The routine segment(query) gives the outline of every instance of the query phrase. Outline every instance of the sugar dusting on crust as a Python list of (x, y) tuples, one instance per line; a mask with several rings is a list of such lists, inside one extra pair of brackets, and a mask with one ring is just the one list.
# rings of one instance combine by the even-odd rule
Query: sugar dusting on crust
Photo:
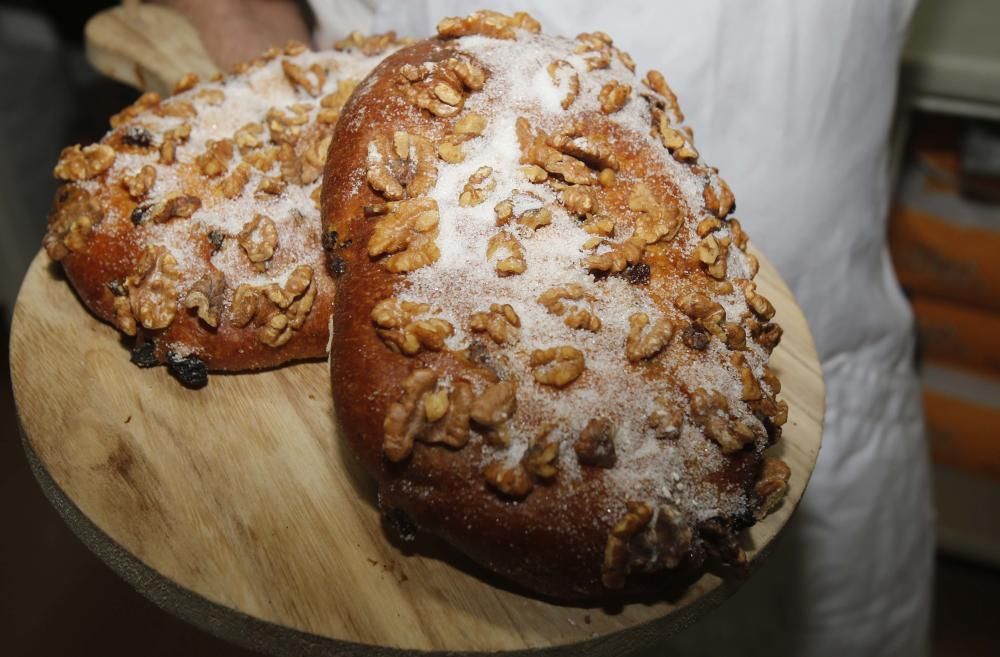
[[(509, 465), (516, 465), (539, 428), (530, 418), (550, 418), (555, 427), (547, 438), (560, 441), (559, 476), (571, 479), (581, 477), (572, 443), (593, 417), (608, 418), (616, 428), (617, 464), (604, 473), (619, 498), (673, 504), (696, 522), (719, 515), (742, 516), (750, 503), (743, 490), (722, 490), (710, 481), (728, 465), (717, 445), (706, 438), (687, 412), (680, 436), (672, 440), (656, 439), (647, 422), (662, 394), (688, 409), (687, 395), (697, 387), (718, 391), (731, 400), (740, 400), (740, 376), (728, 360), (731, 351), (716, 339), (703, 354), (695, 355), (675, 338), (657, 358), (666, 364), (667, 376), (645, 376), (643, 363), (631, 365), (624, 356), (630, 316), (642, 311), (654, 322), (664, 316), (682, 327), (688, 320), (667, 299), (677, 298), (669, 279), (655, 295), (617, 275), (596, 279), (581, 264), (583, 244), (591, 237), (560, 203), (558, 193), (548, 185), (528, 183), (523, 173), (516, 126), (518, 116), (528, 117), (533, 128), (555, 133), (576, 117), (600, 113), (599, 91), (610, 80), (628, 81), (634, 89), (624, 108), (609, 117), (626, 136), (610, 144), (620, 153), (639, 151), (651, 153), (678, 193), (673, 200), (685, 218), (670, 248), (687, 255), (698, 245), (695, 227), (707, 215), (702, 191), (715, 174), (679, 162), (650, 134), (651, 112), (641, 97), (642, 82), (615, 57), (608, 68), (590, 71), (584, 57), (574, 52), (575, 41), (519, 31), (517, 41), (469, 35), (453, 42), (456, 50), (470, 55), (490, 69), (485, 88), (469, 95), (463, 111), (482, 115), (489, 121), (484, 134), (464, 143), (465, 160), (457, 164), (438, 163), (437, 183), (429, 194), (439, 205), (438, 261), (408, 274), (395, 288), (400, 299), (431, 304), (431, 314), (451, 322), (455, 330), (445, 346), (456, 351), (484, 338), (469, 330), (469, 316), (494, 304), (510, 304), (521, 319), (518, 340), (502, 348), (501, 379), (516, 379), (518, 411), (512, 421), (510, 447), (484, 448)], [(512, 222), (502, 228), (522, 244), (528, 268), (520, 275), (500, 278), (492, 265), (486, 254), (489, 241), (497, 232), (495, 205), (511, 198), (516, 214), (543, 204), (552, 211), (552, 223), (535, 231)], [(585, 353), (586, 372), (565, 389), (536, 384), (528, 361), (533, 350), (569, 344)], [(566, 305), (585, 308), (601, 319), (601, 330), (592, 332), (571, 328), (536, 300), (546, 289), (572, 283), (586, 289), (586, 298)], [(471, 175), (483, 166), (491, 167), (495, 186), (483, 202), (471, 207), (460, 206), (458, 196)], [(731, 295), (709, 295), (722, 305), (729, 320), (738, 321), (750, 312), (738, 287)], [(745, 254), (732, 247), (728, 254), (729, 279), (749, 276)], [(763, 373), (767, 353), (749, 340), (745, 358), (758, 379)], [(567, 112), (561, 107), (573, 72), (580, 82), (577, 97)], [(738, 401), (733, 410), (737, 418), (759, 427), (759, 421)], [(620, 182), (640, 182), (645, 172), (621, 170)], [(554, 82), (546, 67), (557, 59), (569, 64), (558, 69)], [(631, 231), (620, 230), (611, 243), (624, 240)], [(755, 446), (758, 451), (767, 446), (761, 438)], [(611, 249), (610, 243), (599, 248), (597, 254)]]

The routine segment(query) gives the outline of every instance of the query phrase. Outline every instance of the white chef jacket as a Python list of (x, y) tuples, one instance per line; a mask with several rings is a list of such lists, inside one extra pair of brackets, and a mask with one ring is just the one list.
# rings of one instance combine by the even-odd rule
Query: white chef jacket
[(915, 0), (761, 0), (753, 2), (714, 0), (606, 1), (314, 0), (320, 46), (354, 29), (419, 36), (432, 34), (438, 19), (486, 7), (504, 11), (527, 10), (542, 23), (544, 32), (572, 36), (584, 31), (603, 30), (634, 57), (640, 74), (651, 67), (661, 70), (676, 93), (704, 160), (717, 167), (735, 192), (741, 223), (788, 282), (810, 323), (823, 364), (827, 388), (823, 449), (799, 510), (758, 573), (721, 608), (663, 644), (664, 655), (912, 656), (926, 654), (931, 593), (933, 542), (927, 456), (918, 390), (911, 362), (914, 323), (889, 263), (886, 246), (888, 136), (894, 105), (899, 50)]

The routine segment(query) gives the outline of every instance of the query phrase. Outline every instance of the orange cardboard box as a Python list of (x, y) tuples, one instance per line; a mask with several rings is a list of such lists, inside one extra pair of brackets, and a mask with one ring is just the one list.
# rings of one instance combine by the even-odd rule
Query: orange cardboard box
[(923, 399), (933, 462), (977, 475), (1000, 481), (1000, 379), (985, 377), (931, 363), (925, 363), (921, 374), (924, 384)]
[[(920, 352), (923, 357), (974, 370), (986, 375), (1000, 377), (1000, 313), (987, 311), (968, 305), (960, 305), (920, 295), (912, 295), (911, 302), (916, 320)], [(1000, 435), (1000, 425), (996, 430)]]
[(900, 200), (893, 208), (890, 219), (890, 247), (897, 276), (904, 287), (914, 292), (971, 304), (1000, 313), (1000, 226), (995, 230), (962, 225), (913, 207), (908, 207)]
[(1000, 205), (971, 201), (961, 196), (957, 145), (946, 139), (943, 143), (917, 144), (911, 160), (907, 162), (901, 174), (895, 201), (890, 213), (889, 234), (890, 250), (900, 283), (912, 293), (971, 304), (1000, 313)]

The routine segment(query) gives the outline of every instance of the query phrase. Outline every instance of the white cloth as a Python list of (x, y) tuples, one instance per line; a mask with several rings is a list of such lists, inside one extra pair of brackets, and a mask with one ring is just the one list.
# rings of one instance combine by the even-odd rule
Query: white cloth
[(372, 25), (375, 10), (379, 0), (345, 0), (325, 1), (310, 2), (316, 21), (316, 30), (314, 36), (314, 40), (318, 48), (331, 48), (332, 44), (348, 35), (351, 31), (358, 31), (365, 34), (373, 34)]
[(539, 19), (545, 32), (569, 35), (602, 29), (633, 56), (641, 73), (650, 67), (663, 71), (678, 97), (705, 161), (718, 167), (736, 195), (740, 221), (787, 280), (809, 319), (823, 362), (828, 391), (824, 442), (813, 478), (797, 514), (761, 570), (724, 606), (664, 645), (663, 654), (705, 655), (918, 655), (926, 653), (933, 551), (927, 460), (918, 390), (911, 364), (912, 318), (889, 264), (885, 241), (888, 195), (888, 136), (895, 96), (898, 53), (915, 0), (761, 0), (757, 2), (604, 0), (564, 3), (533, 1), (381, 0), (371, 24), (374, 31), (393, 29), (404, 35), (430, 35), (440, 17), (466, 14), (483, 6), (509, 12), (523, 8)]

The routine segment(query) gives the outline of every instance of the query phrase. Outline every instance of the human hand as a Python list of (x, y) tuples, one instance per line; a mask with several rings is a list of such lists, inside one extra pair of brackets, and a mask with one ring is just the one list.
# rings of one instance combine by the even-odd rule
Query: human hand
[(176, 10), (190, 20), (197, 30), (207, 51), (220, 69), (229, 70), (238, 63), (257, 56), (273, 45), (281, 46), (292, 39), (311, 44), (311, 36), (300, 3), (290, 0), (213, 0), (209, 2), (201, 0), (147, 0), (152, 4), (159, 4)]

